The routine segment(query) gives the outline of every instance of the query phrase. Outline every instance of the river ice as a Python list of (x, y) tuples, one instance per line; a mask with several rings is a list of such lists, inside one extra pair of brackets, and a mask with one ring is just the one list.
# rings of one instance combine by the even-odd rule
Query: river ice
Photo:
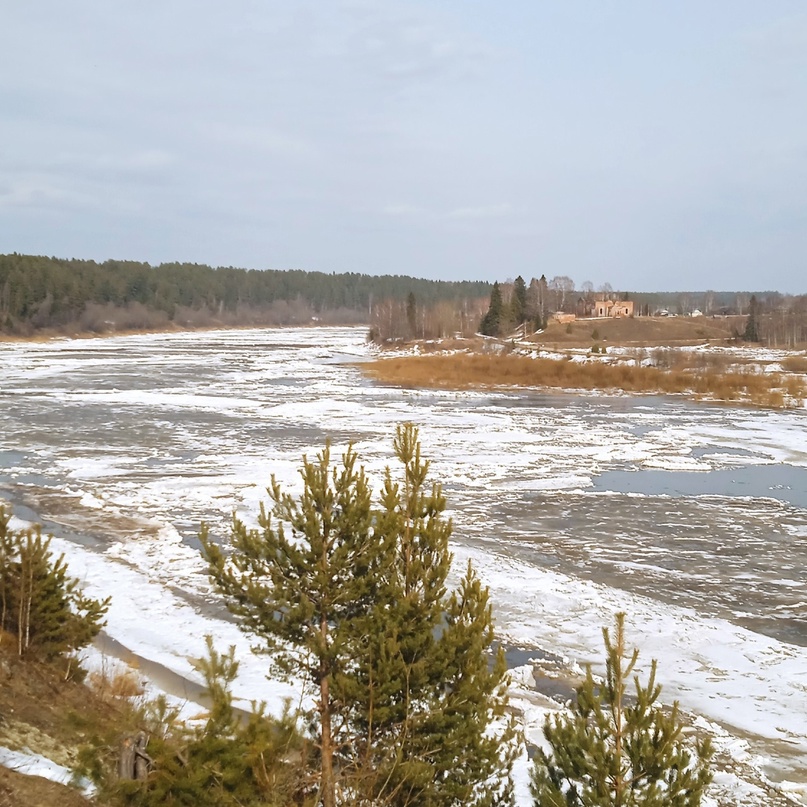
[[(251, 522), (272, 472), (291, 490), (300, 487), (296, 471), (303, 453), (314, 454), (330, 436), (337, 452), (352, 440), (374, 481), (390, 462), (393, 428), (403, 420), (417, 423), (434, 478), (442, 481), (455, 523), (453, 549), (458, 570), (470, 557), (492, 591), (499, 636), (514, 647), (565, 656), (569, 665), (600, 662), (601, 633), (618, 609), (628, 612), (629, 639), (640, 648), (645, 664), (657, 657), (664, 698), (718, 725), (775, 779), (807, 780), (807, 413), (704, 405), (673, 398), (559, 394), (525, 390), (496, 392), (404, 391), (369, 382), (356, 365), (371, 354), (360, 328), (228, 331), (2, 344), (3, 382), (0, 392), (0, 495), (12, 503), (19, 520), (42, 522), (92, 592), (113, 594), (108, 633), (138, 654), (192, 678), (191, 658), (203, 655), (204, 633), (213, 632), (223, 644), (235, 644), (244, 659), (239, 696), (268, 698), (276, 708), (295, 688), (265, 679), (267, 659), (250, 655), (249, 643), (217, 609), (200, 561), (196, 538), (201, 520), (224, 540), (232, 511)], [(541, 709), (530, 710), (528, 695), (521, 697), (531, 738), (538, 740)]]

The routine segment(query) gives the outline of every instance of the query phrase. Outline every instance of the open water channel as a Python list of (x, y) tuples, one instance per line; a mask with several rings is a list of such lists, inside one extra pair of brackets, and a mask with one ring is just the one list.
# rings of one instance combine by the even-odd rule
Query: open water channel
[(420, 426), (423, 449), (444, 489), (455, 524), (453, 548), (458, 569), (470, 557), (492, 591), (499, 636), (513, 647), (563, 656), (571, 663), (599, 662), (602, 625), (611, 624), (616, 610), (627, 611), (629, 635), (647, 661), (657, 657), (664, 696), (746, 738), (774, 777), (807, 780), (807, 414), (693, 403), (670, 397), (615, 397), (519, 391), (503, 392), (405, 391), (369, 382), (356, 364), (370, 355), (362, 328), (325, 328), (164, 334), (0, 345), (0, 498), (7, 500), (20, 520), (42, 522), (81, 570), (91, 591), (114, 595), (107, 632), (124, 644), (182, 674), (216, 613), (196, 544), (200, 521), (225, 540), (232, 511), (252, 522), (271, 473), (294, 489), (302, 453), (314, 454), (329, 437), (337, 449), (352, 441), (374, 481), (392, 460), (391, 441), (396, 424), (409, 420)]

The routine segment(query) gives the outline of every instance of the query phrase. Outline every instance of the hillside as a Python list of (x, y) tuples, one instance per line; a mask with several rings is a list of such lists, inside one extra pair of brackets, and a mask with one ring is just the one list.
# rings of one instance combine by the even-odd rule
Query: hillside
[(746, 318), (739, 316), (721, 317), (640, 317), (597, 319), (578, 319), (568, 324), (551, 320), (544, 331), (528, 337), (528, 341), (547, 346), (586, 348), (595, 343), (628, 347), (669, 347), (702, 344), (706, 342), (713, 344), (724, 344), (744, 329)]
[[(75, 680), (64, 680), (64, 672), (59, 666), (19, 660), (13, 650), (13, 637), (4, 634), (0, 643), (0, 745), (15, 751), (30, 751), (44, 756), (63, 767), (73, 768), (76, 764), (79, 747), (94, 735), (113, 736), (120, 731), (122, 711), (114, 697), (100, 695), (98, 687), (89, 687)], [(40, 807), (47, 804), (56, 807), (86, 807), (90, 802), (75, 789), (40, 777), (22, 774), (0, 765), (0, 807)]]

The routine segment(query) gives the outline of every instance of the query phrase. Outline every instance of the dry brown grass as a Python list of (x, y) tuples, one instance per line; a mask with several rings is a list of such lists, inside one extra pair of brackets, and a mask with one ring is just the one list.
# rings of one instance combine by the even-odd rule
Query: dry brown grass
[(791, 373), (807, 374), (807, 355), (795, 355), (784, 358), (781, 363), (784, 370)]
[(578, 319), (568, 325), (551, 321), (545, 331), (530, 338), (537, 343), (567, 347), (589, 347), (595, 342), (611, 345), (655, 347), (661, 346), (702, 344), (708, 342), (714, 344), (726, 344), (731, 340), (735, 330), (745, 328), (745, 317), (716, 318), (706, 317), (695, 318), (685, 317), (636, 317), (631, 318), (597, 319)]
[(103, 663), (101, 668), (90, 673), (88, 677), (88, 684), (99, 698), (108, 702), (115, 702), (130, 701), (144, 694), (144, 690), (136, 670), (130, 667), (122, 668), (118, 666), (110, 667)]
[[(77, 750), (94, 736), (114, 737), (129, 727), (128, 716), (119, 704), (100, 699), (93, 690), (75, 680), (64, 680), (64, 664), (51, 665), (17, 658), (15, 648), (4, 644), (0, 646), (0, 731), (0, 745), (19, 750), (26, 748), (68, 766), (75, 764)], [(46, 804), (55, 807), (88, 807), (89, 802), (71, 788), (44, 780), (39, 777), (16, 774), (0, 767), (0, 807), (41, 807)]]
[(597, 362), (586, 363), (542, 358), (535, 359), (518, 355), (457, 354), (449, 355), (405, 357), (383, 359), (361, 366), (365, 371), (380, 381), (409, 388), (432, 387), (458, 388), (507, 386), (594, 390), (617, 390), (632, 393), (680, 393), (708, 399), (745, 402), (768, 407), (782, 407), (789, 404), (800, 404), (807, 392), (807, 385), (802, 380), (777, 374), (747, 371), (729, 372), (706, 370), (699, 371), (638, 366), (625, 363), (612, 364)]

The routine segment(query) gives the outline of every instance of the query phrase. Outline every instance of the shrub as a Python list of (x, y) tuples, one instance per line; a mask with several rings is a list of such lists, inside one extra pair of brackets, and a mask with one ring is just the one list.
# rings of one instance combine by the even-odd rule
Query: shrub
[(129, 701), (144, 694), (142, 682), (135, 669), (117, 664), (110, 665), (105, 658), (100, 668), (91, 672), (87, 678), (87, 682), (93, 691), (104, 701), (113, 702)]

